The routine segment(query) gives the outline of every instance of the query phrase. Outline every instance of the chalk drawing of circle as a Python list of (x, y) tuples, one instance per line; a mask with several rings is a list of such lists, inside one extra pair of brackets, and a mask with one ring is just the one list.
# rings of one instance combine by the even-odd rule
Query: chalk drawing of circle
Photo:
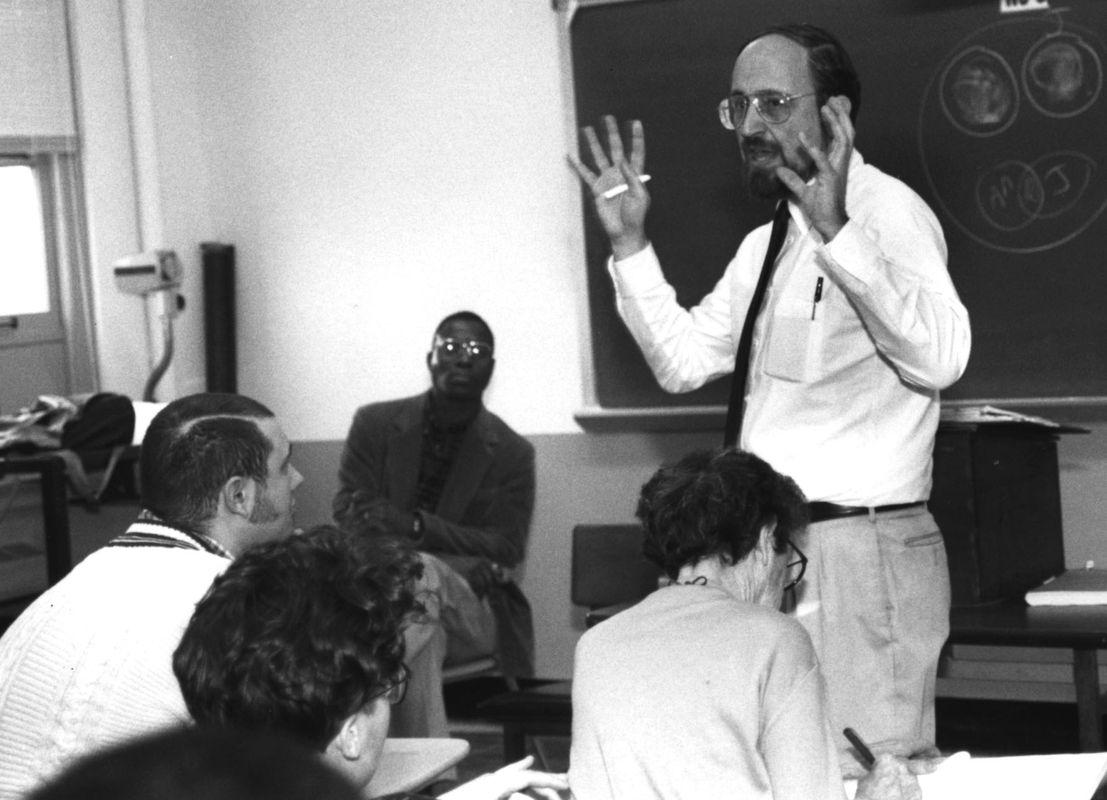
[(1023, 87), (1031, 103), (1042, 113), (1050, 117), (1065, 118), (1079, 114), (1091, 106), (1099, 97), (1103, 83), (1102, 61), (1095, 49), (1079, 36), (1067, 32), (1044, 37), (1029, 49), (1022, 63)]
[(982, 175), (976, 184), (976, 202), (981, 215), (994, 228), (1005, 231), (1014, 231), (1024, 227), (1036, 219), (1044, 204), (1044, 190), (1036, 172), (1030, 165), (1021, 161), (1009, 160), (997, 164)]
[(1037, 219), (1048, 219), (1058, 217), (1075, 206), (1083, 199), (1089, 188), (1097, 168), (1095, 160), (1083, 153), (1072, 151), (1060, 151), (1044, 155), (1035, 160), (1032, 167), (1042, 188), (1043, 202), (1037, 214)]
[(1018, 83), (1012, 69), (1005, 58), (993, 50), (977, 45), (967, 49), (952, 59), (943, 72), (939, 81), (941, 105), (945, 116), (957, 129), (971, 136), (983, 137), (996, 135), (1007, 129), (1017, 117), (1019, 101)]

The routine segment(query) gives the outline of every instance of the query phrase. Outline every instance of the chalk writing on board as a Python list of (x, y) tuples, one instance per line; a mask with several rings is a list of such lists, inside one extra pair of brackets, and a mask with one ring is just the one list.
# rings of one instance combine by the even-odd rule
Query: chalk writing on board
[(924, 173), (942, 209), (968, 236), (997, 251), (1029, 253), (1052, 249), (1078, 236), (1107, 210), (1107, 164), (1103, 142), (1107, 124), (1107, 111), (1103, 99), (1105, 46), (1096, 33), (1055, 12), (1035, 17), (1006, 20), (978, 29), (960, 41), (935, 68), (920, 105), (919, 144)]

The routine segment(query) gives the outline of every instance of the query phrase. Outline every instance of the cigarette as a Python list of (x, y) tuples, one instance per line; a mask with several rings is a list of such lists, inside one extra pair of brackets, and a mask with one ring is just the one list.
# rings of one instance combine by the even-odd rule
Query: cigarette
[[(605, 199), (612, 199), (628, 191), (629, 189), (629, 185), (625, 183), (613, 187), (603, 192), (601, 196)], [(651, 176), (647, 174), (639, 175), (639, 180), (643, 183), (648, 182), (651, 178)]]

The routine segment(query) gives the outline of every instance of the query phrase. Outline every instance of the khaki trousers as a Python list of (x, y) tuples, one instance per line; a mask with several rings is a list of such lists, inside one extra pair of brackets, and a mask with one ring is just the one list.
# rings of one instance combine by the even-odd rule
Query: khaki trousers
[(449, 735), (442, 686), (443, 664), (463, 663), (494, 653), (496, 645), (496, 623), (487, 599), (478, 598), (465, 579), (448, 565), (433, 555), (420, 552), (425, 572), (417, 585), (417, 593), (427, 610), (426, 619), (410, 624), (404, 631), (406, 652), (405, 661), (411, 672), (406, 696), (401, 703), (393, 707), (389, 735), (393, 737), (445, 737)]
[(935, 741), (934, 695), (939, 654), (949, 632), (950, 584), (944, 541), (932, 515), (922, 507), (900, 511), (813, 523), (796, 542), (809, 559), (806, 575), (797, 589), (793, 613), (810, 634), (826, 681), (830, 719), (841, 750), (849, 746), (840, 731), (848, 725), (872, 743), (890, 738)]

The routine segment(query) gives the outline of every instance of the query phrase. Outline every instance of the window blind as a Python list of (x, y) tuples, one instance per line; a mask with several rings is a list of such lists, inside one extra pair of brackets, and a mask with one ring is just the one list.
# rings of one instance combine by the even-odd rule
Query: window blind
[(4, 78), (0, 83), (0, 149), (10, 151), (18, 147), (22, 152), (72, 150), (76, 132), (75, 128), (65, 8), (65, 0), (0, 0), (0, 73)]

